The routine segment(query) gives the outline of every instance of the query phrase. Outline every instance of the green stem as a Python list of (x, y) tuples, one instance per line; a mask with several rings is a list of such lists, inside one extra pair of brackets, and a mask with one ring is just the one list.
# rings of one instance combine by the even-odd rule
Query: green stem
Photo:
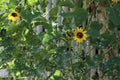
[(73, 77), (72, 76), (73, 80), (74, 80), (75, 74), (73, 65), (72, 58), (70, 61), (72, 71)]
[(107, 0), (110, 6), (111, 8), (112, 6), (110, 0)]

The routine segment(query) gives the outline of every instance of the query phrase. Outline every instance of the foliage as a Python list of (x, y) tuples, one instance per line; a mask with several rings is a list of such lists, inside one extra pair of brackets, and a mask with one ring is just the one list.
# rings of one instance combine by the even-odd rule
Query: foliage
[[(9, 71), (9, 76), (11, 76), (7, 78), (13, 77), (17, 78), (21, 80), (25, 77), (30, 78), (41, 80), (69, 80), (67, 79), (76, 80), (87, 80), (88, 78), (92, 78), (96, 80), (101, 77), (96, 75), (89, 76), (91, 73), (91, 69), (98, 70), (102, 73), (100, 74), (107, 76), (109, 80), (115, 80), (120, 79), (119, 74), (120, 76), (120, 64), (119, 62), (120, 58), (117, 52), (113, 50), (118, 46), (120, 40), (120, 36), (117, 36), (116, 32), (120, 27), (120, 2), (115, 3), (110, 0), (55, 0), (55, 1), (49, 10), (46, 10), (46, 7), (49, 7), (51, 0), (10, 0), (8, 1), (4, 0), (0, 0), (0, 38), (0, 60), (1, 68), (7, 68)], [(79, 27), (87, 31), (87, 40), (81, 43), (77, 43), (74, 39), (74, 30)], [(16, 11), (20, 14), (20, 19), (13, 21), (9, 20), (8, 17), (9, 14)], [(38, 27), (42, 27), (42, 31), (40, 32), (36, 30)]]

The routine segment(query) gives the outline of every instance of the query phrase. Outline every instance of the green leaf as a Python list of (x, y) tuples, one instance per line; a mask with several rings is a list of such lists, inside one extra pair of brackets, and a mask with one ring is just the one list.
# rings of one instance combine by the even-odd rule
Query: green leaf
[(71, 53), (68, 53), (64, 54), (62, 61), (63, 59), (65, 62), (72, 59), (73, 57)]
[(109, 20), (108, 24), (108, 28), (112, 31), (114, 31), (114, 30), (116, 26), (116, 25), (113, 24), (112, 21)]
[(120, 19), (119, 21), (120, 18), (120, 14), (119, 16), (120, 12), (113, 8), (108, 8), (107, 11), (109, 18), (113, 23), (115, 25), (120, 25)]
[(0, 30), (0, 37), (5, 37), (6, 35), (6, 28), (5, 30), (4, 28)]
[(88, 16), (88, 15), (87, 11), (81, 8), (77, 9), (73, 12), (60, 13), (62, 14), (59, 14), (65, 18), (75, 18), (75, 22), (76, 26), (78, 26), (82, 24), (83, 22), (83, 21), (87, 20)]
[(98, 54), (93, 57), (94, 65), (95, 68), (98, 68), (100, 64), (101, 64), (103, 59), (103, 55), (102, 54)]
[(102, 24), (97, 21), (95, 21), (91, 23), (90, 26), (91, 28), (99, 31), (102, 27)]
[(62, 1), (58, 4), (61, 6), (65, 6), (71, 8), (75, 7), (74, 6), (71, 2), (70, 0), (64, 0), (66, 1)]
[(95, 69), (96, 67), (97, 69), (100, 64), (101, 62), (102, 64), (103, 55), (99, 54), (101, 55), (96, 55), (91, 58), (90, 56), (86, 56), (86, 61), (89, 66)]
[(89, 36), (95, 38), (99, 38), (100, 36), (100, 32), (96, 30), (91, 28), (92, 29), (88, 30), (87, 34), (89, 34)]
[(58, 7), (55, 7), (51, 9), (49, 13), (50, 15), (50, 17), (53, 21), (54, 18), (57, 19)]
[(120, 12), (120, 3), (119, 3), (115, 5), (114, 4), (113, 8)]
[(49, 0), (39, 0), (41, 8), (41, 9), (44, 13), (49, 2), (47, 1)]
[(54, 76), (60, 76), (61, 73), (60, 70), (56, 70), (54, 74)]
[(52, 74), (48, 80), (55, 80), (60, 77), (61, 71), (60, 70), (56, 70), (53, 75)]
[(110, 46), (116, 42), (116, 37), (114, 35), (108, 34), (104, 33), (106, 34), (102, 34), (100, 40), (101, 38), (101, 45), (105, 48), (109, 47)]
[[(31, 10), (22, 10), (21, 13), (22, 18), (28, 22), (29, 23), (31, 23), (33, 19), (34, 19), (40, 16), (40, 14), (41, 13), (37, 12), (32, 13)], [(28, 18), (28, 16), (29, 16), (29, 17)]]
[[(114, 74), (114, 77), (116, 74), (116, 76), (120, 74), (119, 72), (120, 70), (120, 57), (114, 57), (116, 56), (109, 58), (109, 60), (105, 62), (100, 66), (102, 67), (100, 67), (102, 72), (105, 73), (109, 74), (112, 73), (111, 75), (112, 77), (113, 75)], [(117, 74), (113, 73), (114, 72), (113, 71), (117, 73)]]
[(39, 1), (37, 0), (27, 0), (28, 4), (33, 5)]
[(0, 0), (0, 4), (4, 3), (6, 1), (4, 0)]
[(90, 40), (90, 44), (91, 44), (96, 47), (100, 47), (101, 49), (101, 41), (100, 40), (101, 36), (99, 31), (95, 29), (92, 29), (91, 27), (91, 29), (87, 31), (88, 36), (89, 34)]
[(0, 5), (0, 11), (2, 11), (9, 8), (8, 7), (7, 5), (6, 5)]
[(18, 1), (16, 0), (10, 0), (8, 6), (10, 7), (8, 8), (13, 8), (14, 9), (18, 3)]
[(90, 56), (86, 56), (86, 63), (91, 67), (95, 66), (94, 65), (94, 62), (91, 58)]
[(9, 35), (15, 33), (19, 28), (18, 24), (16, 24), (13, 22), (9, 24), (7, 28), (6, 26), (7, 31), (7, 35)]
[(81, 8), (80, 8), (78, 9), (77, 9), (73, 12), (75, 20), (76, 27), (77, 26), (78, 26), (82, 24), (83, 22), (83, 21), (87, 20), (88, 16), (88, 15), (87, 11)]
[(43, 44), (50, 42), (48, 41), (53, 38), (52, 35), (51, 35), (47, 33), (45, 35), (44, 33)]
[(50, 12), (50, 16), (57, 16), (58, 11), (58, 7), (55, 7), (51, 9)]
[(61, 13), (60, 15), (65, 18), (70, 18), (74, 17), (73, 13), (71, 12), (67, 12), (65, 13)]

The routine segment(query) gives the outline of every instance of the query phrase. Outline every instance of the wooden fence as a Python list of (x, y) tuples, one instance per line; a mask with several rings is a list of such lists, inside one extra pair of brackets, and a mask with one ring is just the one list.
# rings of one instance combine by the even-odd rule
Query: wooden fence
[[(108, 16), (106, 12), (106, 6), (103, 5), (105, 4), (100, 4), (98, 8), (98, 9), (102, 10), (100, 11), (102, 12), (95, 15), (97, 17), (93, 17), (92, 20), (94, 21), (98, 21), (103, 24), (103, 28), (101, 29), (101, 33), (104, 33), (108, 27), (109, 26), (105, 23), (108, 21)], [(92, 69), (89, 71), (87, 75), (88, 75), (88, 80), (92, 80), (93, 75), (94, 76), (98, 76), (100, 78), (97, 80), (109, 80), (107, 76), (103, 74), (102, 73), (99, 69), (99, 67), (96, 69)], [(93, 46), (90, 46), (90, 45), (89, 41), (86, 41), (86, 48), (85, 46), (84, 51), (85, 53), (89, 51), (87, 50), (91, 50), (89, 55), (90, 55), (91, 58), (95, 55), (101, 54), (105, 52), (103, 51), (107, 51), (107, 50), (98, 49)], [(107, 52), (109, 52), (109, 54), (106, 54), (103, 62), (108, 60), (110, 56), (120, 56), (120, 42), (119, 42), (116, 47), (112, 48), (114, 47), (110, 48), (111, 49)], [(46, 18), (48, 21), (50, 16), (49, 13), (50, 9), (54, 7), (55, 5), (56, 7), (56, 0), (48, 0), (49, 3), (47, 7), (46, 8)], [(74, 11), (74, 8), (63, 7), (59, 7), (58, 14), (62, 12), (61, 11), (67, 12), (70, 11)], [(0, 72), (0, 76), (2, 77), (9, 76), (8, 73), (10, 73), (6, 70), (8, 69), (1, 69)], [(37, 33), (37, 34), (43, 31), (43, 29), (42, 25), (40, 25), (35, 29)], [(58, 22), (59, 22), (57, 26), (58, 26), (62, 25), (63, 21), (63, 17), (58, 17)], [(116, 34), (120, 39), (120, 29), (119, 27), (116, 33)], [(60, 45), (64, 45), (64, 43), (62, 42), (60, 42), (56, 44)], [(72, 42), (71, 46), (77, 45), (76, 44), (76, 43)], [(49, 72), (46, 72), (46, 76), (44, 77), (49, 76)], [(79, 49), (76, 47), (74, 47), (74, 50), (76, 51)], [(79, 0), (73, 0), (77, 3)], [(30, 78), (26, 78), (25, 80), (30, 80)], [(58, 32), (59, 31), (59, 27), (57, 27)], [(77, 60), (73, 60), (73, 61), (77, 62)], [(74, 79), (70, 79), (68, 80), (72, 80)], [(38, 6), (39, 8), (41, 7), (39, 6)], [(92, 0), (88, 0), (90, 1)], [(32, 80), (32, 76), (31, 79)]]

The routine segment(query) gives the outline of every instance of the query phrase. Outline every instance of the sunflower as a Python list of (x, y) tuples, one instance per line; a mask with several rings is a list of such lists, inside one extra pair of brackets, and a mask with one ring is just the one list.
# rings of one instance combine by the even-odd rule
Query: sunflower
[(113, 0), (111, 1), (116, 3), (120, 1), (120, 0)]
[(15, 11), (16, 12), (13, 12), (8, 15), (8, 19), (12, 21), (16, 21), (16, 20), (20, 19), (20, 14), (19, 13)]
[(82, 28), (77, 28), (74, 33), (74, 39), (75, 41), (80, 43), (84, 41), (84, 39), (85, 41), (87, 37), (86, 32), (85, 30), (84, 32)]

